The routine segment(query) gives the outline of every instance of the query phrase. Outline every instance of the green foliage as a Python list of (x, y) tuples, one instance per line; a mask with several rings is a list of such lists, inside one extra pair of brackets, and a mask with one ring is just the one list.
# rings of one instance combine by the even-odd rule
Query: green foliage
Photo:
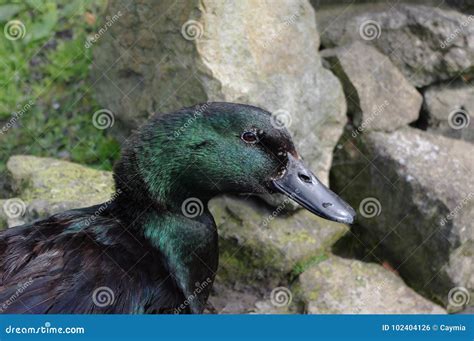
[[(8, 157), (13, 154), (30, 154), (39, 156), (62, 157), (76, 162), (88, 164), (97, 168), (109, 170), (119, 151), (119, 144), (104, 130), (98, 130), (92, 123), (92, 113), (102, 108), (93, 100), (91, 85), (88, 80), (92, 56), (91, 48), (85, 48), (87, 35), (96, 32), (100, 26), (94, 19), (104, 17), (105, 1), (76, 0), (44, 1), (37, 0), (17, 1), (0, 0), (0, 113), (0, 172), (4, 169)], [(20, 22), (24, 27), (19, 39), (7, 39), (7, 26), (13, 21)]]

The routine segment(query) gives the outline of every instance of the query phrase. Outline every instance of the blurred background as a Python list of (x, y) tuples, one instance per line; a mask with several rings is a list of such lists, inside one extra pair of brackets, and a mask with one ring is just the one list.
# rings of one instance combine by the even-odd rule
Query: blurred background
[(413, 1), (338, 0), (216, 1), (104, 1), (95, 0), (35, 1), (0, 1), (0, 139), (0, 230), (71, 208), (87, 206), (107, 201), (113, 192), (111, 169), (127, 136), (154, 113), (161, 114), (209, 100), (248, 103), (271, 111), (280, 123), (292, 132), (299, 151), (317, 175), (359, 211), (357, 223), (351, 227), (318, 219), (288, 202), (273, 198), (243, 198), (223, 196), (209, 203), (220, 232), (220, 268), (207, 311), (221, 313), (473, 313), (474, 269), (474, 181), (474, 126), (471, 120), (474, 110), (474, 2), (461, 0)]

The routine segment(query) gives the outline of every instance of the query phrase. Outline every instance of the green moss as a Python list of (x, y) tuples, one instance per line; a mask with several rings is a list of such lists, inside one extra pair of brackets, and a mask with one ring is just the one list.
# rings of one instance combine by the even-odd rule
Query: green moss
[[(36, 175), (41, 177), (45, 187), (41, 187), (29, 188), (25, 190), (24, 195), (25, 200), (36, 198), (48, 199), (48, 196), (56, 202), (61, 202), (71, 200), (76, 197), (78, 201), (87, 197), (91, 198), (98, 196), (107, 200), (113, 192), (113, 183), (111, 177), (107, 178), (104, 173), (94, 172), (93, 170), (84, 168), (80, 169), (71, 167), (67, 169), (60, 169), (54, 168), (46, 170)], [(96, 187), (86, 186), (89, 184), (100, 185), (100, 187)], [(52, 191), (55, 187), (59, 191)]]
[[(247, 284), (258, 284), (261, 280), (271, 278), (278, 277), (281, 273), (281, 264), (283, 257), (270, 247), (266, 248), (261, 246), (252, 245), (252, 241), (248, 241), (244, 246), (240, 245), (235, 241), (229, 240), (225, 240), (221, 238), (219, 242), (220, 248), (219, 269), (221, 278), (228, 283), (234, 283), (238, 281), (244, 282)], [(257, 254), (255, 250), (259, 250)]]
[(308, 298), (311, 301), (315, 300), (314, 301), (318, 299), (320, 295), (320, 290), (319, 290), (316, 288), (314, 289), (309, 293)]
[(283, 236), (282, 237), (280, 242), (284, 244), (289, 243), (303, 243), (316, 244), (317, 242), (307, 231), (301, 230), (301, 231)]
[(229, 283), (235, 281), (235, 279), (250, 279), (254, 276), (252, 269), (240, 259), (228, 252), (224, 251), (220, 256), (219, 262), (222, 265), (219, 270), (219, 274), (224, 281)]
[(290, 280), (292, 281), (298, 276), (305, 271), (310, 267), (318, 264), (325, 260), (329, 257), (327, 253), (320, 253), (320, 254), (312, 256), (302, 261), (298, 262), (296, 264), (291, 272), (290, 276)]

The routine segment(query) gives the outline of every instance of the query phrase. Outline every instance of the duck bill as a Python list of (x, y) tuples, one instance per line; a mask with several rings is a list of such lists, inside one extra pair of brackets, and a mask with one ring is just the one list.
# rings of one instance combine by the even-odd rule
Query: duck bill
[(349, 224), (353, 223), (355, 216), (355, 210), (328, 188), (321, 183), (312, 172), (308, 170), (301, 160), (297, 159), (289, 154), (286, 170), (283, 176), (277, 179), (271, 180), (276, 190), (288, 196), (292, 199), (311, 212), (323, 218), (334, 221)]

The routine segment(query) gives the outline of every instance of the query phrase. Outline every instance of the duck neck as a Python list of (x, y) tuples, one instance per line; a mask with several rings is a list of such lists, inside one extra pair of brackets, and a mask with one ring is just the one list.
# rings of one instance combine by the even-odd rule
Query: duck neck
[[(124, 150), (121, 158), (114, 168), (114, 177), (116, 185), (116, 196), (113, 207), (114, 214), (121, 218), (151, 245), (161, 256), (165, 265), (183, 294), (185, 300), (183, 308), (199, 314), (204, 308), (217, 268), (218, 251), (217, 246), (217, 233), (212, 216), (207, 209), (207, 203), (212, 194), (197, 193), (189, 188), (183, 183), (185, 176), (175, 176), (179, 171), (177, 167), (168, 167), (177, 160), (153, 159), (147, 158), (146, 146), (132, 141), (138, 148)], [(153, 174), (147, 170), (153, 169)]]
[(184, 147), (180, 147), (177, 142), (170, 141), (156, 129), (151, 133), (146, 125), (142, 131), (132, 136), (124, 150), (120, 159), (114, 167), (114, 177), (117, 194), (124, 205), (134, 205), (142, 209), (151, 205), (155, 210), (178, 213), (186, 200), (191, 198), (199, 200), (204, 206), (217, 192), (206, 190), (202, 186), (196, 189), (196, 183), (192, 181), (194, 175), (190, 166), (193, 162)]
[(217, 231), (212, 217), (207, 210), (197, 218), (191, 219), (182, 215), (169, 213), (163, 214), (149, 214), (143, 225), (143, 232), (145, 237), (162, 256), (164, 263), (173, 279), (183, 294), (183, 300), (178, 309), (178, 313), (189, 310), (194, 313), (200, 313), (204, 310), (217, 269), (218, 259)]

